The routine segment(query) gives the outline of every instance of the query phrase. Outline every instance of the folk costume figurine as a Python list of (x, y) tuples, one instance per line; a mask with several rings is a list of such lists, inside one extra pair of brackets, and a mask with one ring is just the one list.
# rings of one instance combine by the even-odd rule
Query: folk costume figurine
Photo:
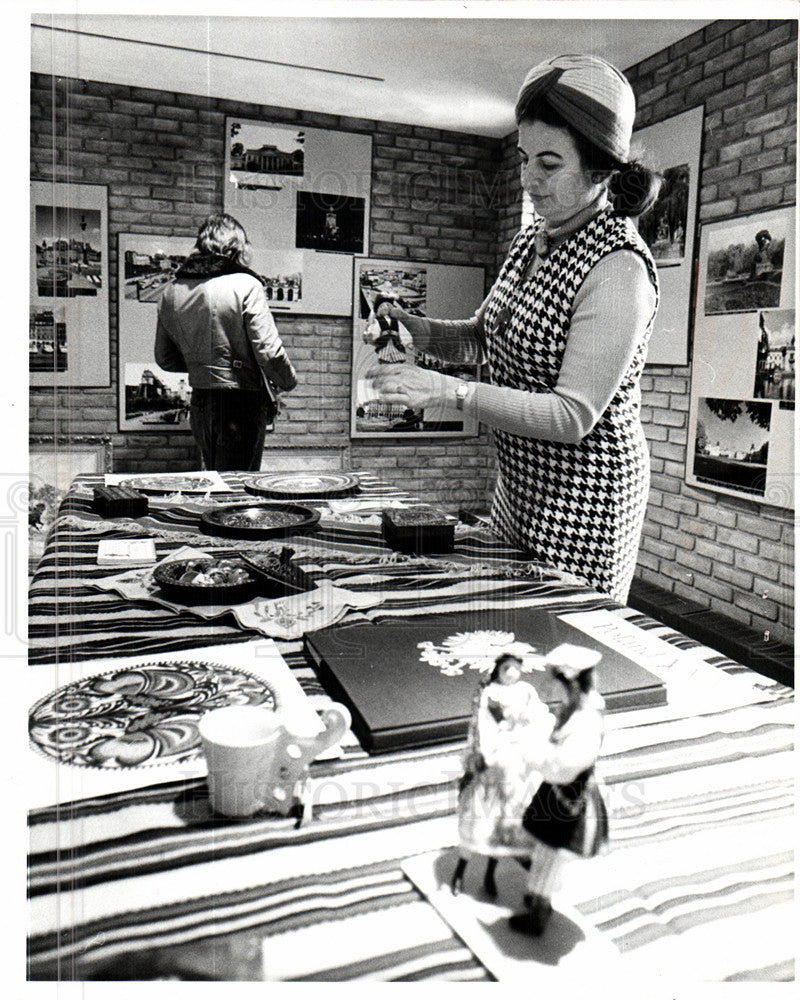
[(406, 348), (412, 345), (411, 336), (398, 320), (390, 314), (390, 308), (399, 304), (398, 298), (378, 294), (374, 300), (371, 313), (363, 337), (365, 342), (373, 345), (379, 364), (404, 363), (407, 359)]
[(558, 887), (562, 868), (571, 855), (593, 857), (608, 840), (608, 819), (606, 807), (594, 776), (595, 764), (602, 745), (604, 701), (595, 687), (594, 667), (600, 655), (593, 651), (564, 644), (547, 656), (554, 675), (563, 685), (566, 694), (549, 738), (549, 744), (539, 763), (543, 780), (522, 817), (522, 828), (531, 836), (533, 843), (529, 856), (530, 864), (524, 901), (525, 911), (509, 918), (513, 929), (537, 936), (543, 933), (552, 914), (551, 896)]
[(495, 895), (494, 871), (497, 858), (503, 856), (526, 858), (531, 846), (530, 836), (522, 828), (523, 813), (541, 777), (532, 772), (532, 761), (541, 757), (555, 720), (532, 685), (521, 679), (521, 661), (514, 655), (504, 654), (498, 657), (492, 672), (476, 693), (464, 772), (459, 787), (458, 817), (460, 854), (451, 884), (454, 895), (461, 890), (468, 859), (474, 854), (488, 857), (484, 886), (488, 894)]
[(599, 57), (564, 54), (533, 67), (522, 84), (516, 107), (522, 186), (532, 200), (537, 219), (517, 234), (489, 296), (470, 320), (449, 321), (415, 316), (396, 306), (390, 310), (412, 335), (415, 349), (451, 364), (486, 362), (489, 381), (471, 382), (413, 365), (388, 365), (376, 375), (375, 386), (381, 401), (418, 410), (439, 405), (456, 407), (493, 429), (499, 471), (491, 515), (492, 530), (533, 557), (585, 579), (594, 589), (624, 603), (634, 573), (649, 487), (649, 457), (640, 417), (640, 382), (658, 301), (658, 279), (654, 260), (632, 220), (656, 201), (660, 178), (629, 156), (636, 101), (625, 75)]

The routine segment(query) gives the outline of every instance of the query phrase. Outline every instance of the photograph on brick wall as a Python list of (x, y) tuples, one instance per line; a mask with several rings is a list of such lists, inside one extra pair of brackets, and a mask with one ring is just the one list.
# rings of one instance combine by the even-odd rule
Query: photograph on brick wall
[(640, 233), (649, 247), (657, 265), (666, 266), (680, 263), (685, 256), (688, 219), (690, 169), (686, 163), (677, 166), (661, 168), (664, 181), (659, 197), (653, 207), (639, 218), (638, 227)]
[[(698, 307), (694, 320), (692, 368), (689, 407), (690, 456), (686, 469), (687, 484), (742, 497), (756, 497), (760, 502), (790, 509), (794, 501), (794, 462), (795, 320), (794, 281), (786, 279), (776, 283), (777, 294), (771, 296), (775, 306), (708, 314)], [(715, 251), (749, 247), (749, 240), (765, 230), (781, 243), (781, 265), (784, 275), (795, 275), (794, 206), (740, 218), (701, 225), (697, 303), (708, 301), (710, 280), (713, 284), (714, 268), (702, 266)], [(752, 261), (746, 266), (750, 275)]]
[(350, 316), (352, 311), (352, 254), (368, 254), (372, 155), (372, 137), (366, 134), (227, 117), (222, 207), (245, 227), (251, 247), (251, 268), (269, 279), (270, 307), (278, 311), (308, 314)]
[(102, 284), (102, 276), (101, 212), (94, 210), (75, 210), (68, 205), (35, 205), (35, 242), (37, 294), (43, 297), (74, 297), (80, 295), (96, 296)]
[(360, 254), (364, 252), (364, 199), (347, 197), (316, 191), (297, 191), (296, 196), (296, 246), (300, 249), (308, 249), (343, 253)]
[(132, 248), (126, 251), (120, 265), (123, 269), (124, 285), (124, 297), (142, 302), (157, 302), (166, 286), (174, 281), (176, 273), (186, 258), (187, 254), (167, 254), (161, 248), (154, 253), (148, 253)]
[(109, 294), (107, 226), (107, 187), (100, 185), (63, 184), (39, 181), (31, 183), (30, 214), (30, 249), (29, 376), (31, 386), (107, 386), (111, 384), (108, 304)]
[(261, 256), (260, 275), (265, 284), (265, 293), (271, 310), (291, 309), (295, 305), (301, 302), (303, 295), (303, 255), (300, 251), (293, 253), (289, 251), (281, 254), (265, 254)]
[(163, 292), (175, 278), (176, 271), (192, 251), (195, 238), (139, 234), (119, 234), (118, 242), (118, 430), (142, 433), (190, 432), (188, 417), (191, 391), (186, 373), (165, 372), (155, 363), (154, 350), (158, 301)]
[(471, 436), (477, 433), (477, 422), (454, 407), (440, 407), (415, 410), (377, 400), (372, 381), (383, 365), (406, 363), (471, 380), (478, 374), (476, 365), (448, 364), (415, 348), (410, 333), (398, 319), (389, 315), (392, 304), (397, 304), (413, 315), (456, 318), (468, 318), (483, 300), (484, 268), (465, 267), (401, 261), (357, 258), (354, 262), (353, 295), (353, 360), (351, 394), (351, 437), (401, 436), (406, 437)]
[(169, 428), (188, 429), (191, 391), (186, 373), (165, 372), (151, 360), (136, 362), (126, 362), (124, 372), (124, 417), (125, 429), (130, 430), (164, 429)]
[(776, 399), (793, 407), (795, 396), (795, 310), (770, 310), (758, 312), (757, 324), (757, 340), (756, 365), (753, 394), (756, 398)]
[(294, 178), (304, 176), (305, 154), (304, 150), (305, 132), (296, 126), (259, 123), (237, 120), (228, 120), (228, 152), (230, 168), (229, 181), (242, 191), (270, 192), (279, 190)]
[(45, 372), (49, 371), (62, 372), (67, 371), (67, 350), (66, 311), (63, 304), (54, 303), (49, 307), (31, 306), (30, 311), (29, 340), (29, 371), (34, 372)]
[(665, 182), (656, 205), (638, 220), (639, 231), (649, 246), (658, 267), (660, 294), (659, 306), (648, 348), (647, 365), (684, 365), (689, 363), (689, 328), (694, 276), (695, 239), (704, 115), (704, 107), (698, 106), (633, 132), (631, 155), (664, 174)]
[(765, 493), (772, 406), (768, 403), (755, 401), (712, 398), (703, 398), (698, 401), (698, 409), (693, 452), (693, 472), (698, 482), (718, 485), (745, 494), (762, 497)]
[(761, 223), (756, 216), (733, 225), (710, 233), (705, 256), (701, 258), (700, 266), (705, 272), (704, 310), (706, 315), (774, 308), (780, 306), (784, 269), (784, 254), (786, 238), (786, 224), (784, 219), (776, 219), (768, 226)]

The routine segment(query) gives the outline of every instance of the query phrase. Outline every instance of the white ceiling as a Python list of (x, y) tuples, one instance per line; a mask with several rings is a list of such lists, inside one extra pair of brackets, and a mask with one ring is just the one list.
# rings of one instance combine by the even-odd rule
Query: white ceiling
[[(514, 128), (513, 109), (516, 92), (528, 68), (544, 58), (563, 52), (582, 51), (601, 55), (625, 69), (706, 25), (709, 20), (593, 17), (565, 18), (563, 4), (547, 6), (561, 15), (542, 18), (459, 16), (298, 17), (256, 16), (177, 16), (165, 14), (32, 14), (32, 70), (37, 72), (365, 118), (408, 123), (489, 136), (505, 136)], [(666, 3), (650, 7), (663, 13)], [(464, 8), (471, 16), (477, 7)]]

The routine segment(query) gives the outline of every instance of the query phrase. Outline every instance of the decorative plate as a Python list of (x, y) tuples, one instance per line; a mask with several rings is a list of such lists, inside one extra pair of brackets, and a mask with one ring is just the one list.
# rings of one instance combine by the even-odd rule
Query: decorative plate
[(297, 498), (325, 498), (358, 492), (359, 481), (356, 475), (341, 473), (320, 473), (318, 474), (274, 474), (257, 477), (243, 483), (246, 491), (259, 495), (288, 499)]
[(153, 578), (168, 599), (187, 605), (204, 604), (239, 604), (257, 595), (258, 589), (256, 578), (250, 570), (240, 559), (230, 558), (199, 557), (187, 560), (173, 560), (156, 566), (153, 572)]
[(203, 477), (188, 477), (177, 474), (168, 474), (164, 475), (150, 475), (132, 478), (125, 481), (124, 485), (136, 490), (152, 493), (159, 493), (164, 494), (182, 492), (206, 492), (216, 485), (216, 481)]
[(258, 705), (274, 712), (279, 706), (277, 694), (267, 683), (237, 668), (202, 662), (188, 661), (149, 664), (112, 670), (60, 688), (36, 702), (29, 713), (29, 737), (34, 747), (47, 758), (62, 763), (107, 770), (178, 763), (200, 756), (201, 745), (197, 724), (202, 715), (213, 709), (230, 705)]
[(317, 526), (320, 516), (319, 511), (297, 504), (262, 503), (253, 505), (240, 504), (224, 506), (206, 512), (201, 516), (200, 523), (201, 530), (208, 534), (243, 539), (254, 539), (259, 540), (310, 532)]

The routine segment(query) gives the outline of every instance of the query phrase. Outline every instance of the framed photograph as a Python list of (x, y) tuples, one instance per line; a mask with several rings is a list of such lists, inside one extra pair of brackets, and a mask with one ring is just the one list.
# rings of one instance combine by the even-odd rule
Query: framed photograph
[(351, 315), (351, 257), (368, 253), (372, 140), (370, 135), (235, 118), (226, 118), (224, 210), (238, 219), (247, 231), (252, 248), (252, 268), (268, 279), (268, 296), (272, 310), (310, 314)]
[(30, 216), (30, 248), (29, 372), (31, 386), (79, 386), (106, 387), (111, 385), (109, 333), (109, 276), (107, 226), (107, 188), (102, 185), (60, 184), (36, 181), (31, 183)]
[(659, 170), (665, 178), (657, 203), (637, 220), (639, 231), (650, 249), (659, 271), (660, 302), (648, 351), (647, 363), (661, 365), (688, 365), (690, 311), (692, 296), (693, 266), (704, 108), (700, 106), (634, 132), (631, 152)]
[(191, 393), (186, 373), (164, 372), (154, 361), (154, 350), (158, 301), (165, 288), (174, 280), (175, 274), (194, 246), (194, 237), (174, 237), (143, 234), (120, 234), (118, 238), (118, 321), (119, 339), (118, 362), (118, 425), (120, 431), (153, 432), (189, 432), (189, 408)]
[(704, 273), (704, 294), (701, 301), (704, 314), (708, 316), (773, 308), (780, 306), (784, 272), (784, 256), (788, 225), (792, 222), (781, 215), (772, 214), (769, 225), (757, 216), (729, 225), (716, 228), (708, 234), (708, 246), (701, 262)]
[(794, 206), (701, 226), (697, 304), (695, 316), (686, 482), (690, 484), (784, 508), (793, 508), (795, 416), (794, 409), (796, 321), (793, 280), (782, 276), (796, 274)]
[(387, 315), (389, 302), (399, 302), (409, 312), (438, 318), (463, 319), (472, 316), (484, 298), (484, 269), (480, 267), (435, 264), (387, 259), (355, 258), (353, 266), (353, 360), (351, 391), (351, 438), (475, 436), (478, 430), (478, 422), (454, 407), (427, 408), (418, 411), (384, 403), (375, 397), (372, 378), (383, 364), (407, 362), (469, 380), (477, 379), (477, 365), (446, 364), (434, 357), (415, 350), (411, 336), (402, 324)]

